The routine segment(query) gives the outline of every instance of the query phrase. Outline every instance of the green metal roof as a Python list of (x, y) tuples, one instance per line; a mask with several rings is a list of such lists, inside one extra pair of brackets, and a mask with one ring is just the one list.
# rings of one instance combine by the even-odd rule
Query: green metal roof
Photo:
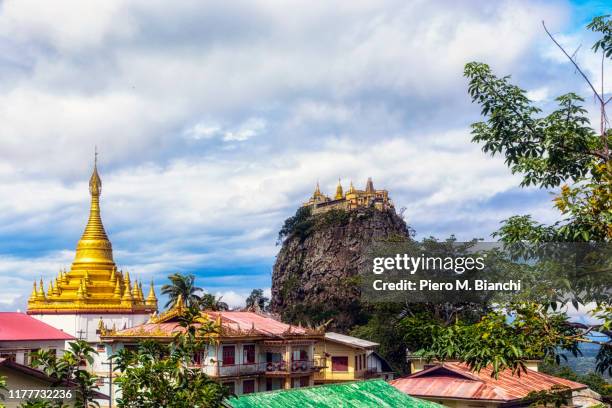
[(416, 408), (438, 408), (443, 407), (438, 404), (408, 396), (382, 380), (357, 381), (356, 382), (332, 384), (287, 390), (280, 390), (268, 392), (255, 393), (227, 399), (224, 403), (233, 408), (290, 408), (298, 407), (311, 408), (364, 408), (368, 407), (385, 408), (405, 407)]

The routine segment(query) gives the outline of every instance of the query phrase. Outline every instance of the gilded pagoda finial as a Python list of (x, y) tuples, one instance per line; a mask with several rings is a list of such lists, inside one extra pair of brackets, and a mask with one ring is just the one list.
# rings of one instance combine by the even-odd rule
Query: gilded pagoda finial
[(97, 169), (97, 156), (98, 158), (97, 146), (94, 155), (94, 166), (92, 174), (89, 181), (89, 191), (92, 196), (100, 196), (102, 189), (102, 183), (99, 175)]
[(32, 301), (35, 301), (37, 297), (37, 289), (36, 282), (33, 282), (33, 289), (29, 299), (30, 303)]
[(121, 289), (119, 280), (117, 278), (115, 285), (113, 295), (114, 298), (121, 298)]
[(320, 189), (319, 181), (317, 181), (315, 190), (313, 194), (313, 198), (317, 198), (321, 196), (322, 195)]
[(341, 183), (341, 179), (338, 179), (338, 186), (337, 184), (335, 199), (338, 200), (342, 199), (344, 195), (343, 194), (343, 189)]
[(153, 278), (151, 281), (150, 288), (146, 301), (147, 305), (155, 307), (156, 310), (157, 308), (157, 303), (158, 301), (155, 292), (154, 287), (154, 283)]

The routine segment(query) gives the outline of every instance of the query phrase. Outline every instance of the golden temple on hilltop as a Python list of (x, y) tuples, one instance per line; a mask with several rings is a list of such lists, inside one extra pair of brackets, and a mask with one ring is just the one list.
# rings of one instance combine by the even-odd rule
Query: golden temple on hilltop
[(375, 190), (372, 179), (368, 178), (366, 185), (365, 190), (359, 190), (354, 187), (351, 181), (349, 189), (345, 194), (343, 188), (339, 179), (335, 195), (333, 199), (321, 193), (318, 181), (315, 190), (309, 201), (303, 204), (303, 207), (309, 207), (313, 214), (323, 213), (333, 209), (337, 209), (350, 210), (358, 208), (372, 207), (382, 211), (395, 207), (389, 197), (387, 190)]
[(157, 300), (152, 281), (147, 297), (144, 296), (141, 282), (131, 280), (128, 271), (118, 270), (113, 259), (112, 246), (102, 223), (100, 212), (100, 197), (102, 189), (102, 183), (97, 170), (97, 158), (89, 182), (89, 190), (91, 197), (91, 203), (88, 221), (83, 234), (77, 245), (76, 255), (69, 271), (60, 270), (57, 277), (49, 282), (46, 292), (42, 277), (38, 285), (34, 282), (32, 292), (28, 301), (27, 314), (106, 313), (130, 314), (135, 313), (155, 313), (157, 309)]

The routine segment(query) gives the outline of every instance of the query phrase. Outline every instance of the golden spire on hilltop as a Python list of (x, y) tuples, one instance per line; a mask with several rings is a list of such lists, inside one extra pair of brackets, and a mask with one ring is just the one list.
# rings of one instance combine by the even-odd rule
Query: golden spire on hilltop
[(342, 199), (344, 197), (343, 193), (343, 189), (341, 183), (341, 179), (338, 180), (338, 186), (337, 184), (335, 199), (338, 200)]
[(370, 194), (374, 194), (375, 192), (374, 185), (373, 187), (373, 182), (371, 177), (368, 177), (366, 184), (366, 190), (365, 188), (366, 193)]
[(317, 198), (322, 196), (320, 189), (319, 181), (317, 181), (315, 190), (313, 194), (313, 198)]

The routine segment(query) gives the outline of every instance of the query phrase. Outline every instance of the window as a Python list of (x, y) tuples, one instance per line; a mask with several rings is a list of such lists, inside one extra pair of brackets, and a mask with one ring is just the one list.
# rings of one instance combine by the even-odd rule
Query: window
[(231, 345), (233, 346), (223, 346), (222, 349), (222, 361), (223, 365), (234, 365), (235, 363), (235, 346)]
[(244, 345), (243, 348), (243, 363), (246, 364), (254, 364), (255, 362), (255, 345)]
[(361, 359), (360, 361), (360, 356), (356, 355), (354, 357), (354, 362), (355, 370), (359, 371), (360, 369), (360, 365)]
[(244, 380), (243, 383), (243, 394), (247, 394), (254, 393), (255, 391), (255, 380)]
[(193, 355), (193, 361), (194, 365), (199, 366), (201, 366), (202, 357), (202, 353), (200, 352), (195, 352)]
[(307, 376), (302, 376), (304, 377), (293, 378), (292, 384), (292, 388), (300, 388), (309, 386), (309, 377)]
[(221, 384), (228, 389), (230, 393), (231, 394), (235, 394), (235, 384), (232, 380), (232, 382), (225, 382)]
[(16, 353), (0, 353), (0, 359), (6, 359), (10, 361), (15, 362), (16, 360)]
[(348, 357), (346, 356), (332, 356), (331, 361), (332, 359), (332, 371), (348, 372)]
[(100, 343), (96, 345), (96, 351), (99, 352), (105, 352), (106, 348), (105, 350), (105, 345)]

